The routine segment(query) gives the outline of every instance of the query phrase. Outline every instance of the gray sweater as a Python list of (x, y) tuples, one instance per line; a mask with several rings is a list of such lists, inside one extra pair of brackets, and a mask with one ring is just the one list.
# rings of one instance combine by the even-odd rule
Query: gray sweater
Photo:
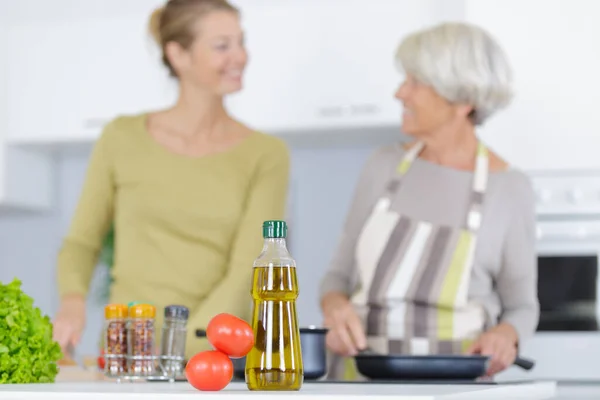
[[(539, 305), (537, 297), (537, 267), (534, 196), (529, 179), (522, 173), (513, 169), (499, 172), (490, 172), (483, 208), (483, 220), (480, 228), (468, 296), (483, 306), (486, 313), (486, 330), (502, 321), (515, 327), (521, 342), (535, 332), (539, 318)], [(403, 179), (401, 187), (393, 200), (406, 216), (457, 227), (464, 226), (472, 187), (473, 173), (444, 167), (418, 158)], [(374, 204), (382, 193), (385, 186), (405, 152), (400, 145), (390, 145), (377, 150), (368, 160), (359, 179), (338, 246), (332, 262), (321, 283), (321, 295), (334, 291), (340, 291), (350, 296), (354, 291), (358, 282), (355, 261), (355, 249), (358, 235)]]

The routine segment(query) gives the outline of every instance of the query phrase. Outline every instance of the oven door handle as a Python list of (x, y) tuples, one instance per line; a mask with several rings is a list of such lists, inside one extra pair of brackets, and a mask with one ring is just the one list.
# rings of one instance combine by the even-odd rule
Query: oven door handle
[(583, 230), (579, 232), (550, 233), (546, 233), (542, 230), (537, 230), (537, 240), (544, 239), (556, 240), (573, 239), (600, 239), (600, 232), (596, 232), (590, 233), (589, 231)]

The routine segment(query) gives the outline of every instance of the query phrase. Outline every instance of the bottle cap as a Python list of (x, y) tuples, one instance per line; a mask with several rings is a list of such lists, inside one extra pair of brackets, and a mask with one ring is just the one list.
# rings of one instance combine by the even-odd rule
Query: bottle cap
[(166, 318), (172, 318), (184, 320), (187, 320), (189, 316), (189, 310), (187, 307), (179, 305), (172, 305), (165, 307), (164, 312), (165, 319)]
[(268, 220), (263, 223), (263, 238), (286, 238), (287, 234), (287, 225), (285, 221), (279, 220)]
[(128, 308), (126, 305), (122, 304), (110, 304), (105, 306), (105, 318), (107, 319), (118, 318), (126, 318), (128, 314)]
[(129, 308), (129, 313), (130, 317), (135, 318), (154, 318), (156, 314), (156, 309), (154, 306), (147, 304), (137, 304)]

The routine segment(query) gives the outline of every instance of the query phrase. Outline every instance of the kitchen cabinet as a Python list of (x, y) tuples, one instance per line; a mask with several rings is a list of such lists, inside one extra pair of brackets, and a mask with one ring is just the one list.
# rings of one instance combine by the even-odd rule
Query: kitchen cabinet
[(597, 150), (600, 146), (600, 137), (597, 132), (600, 125), (600, 113), (595, 109), (600, 102), (600, 91), (596, 90), (600, 85), (600, 54), (597, 50), (600, 46), (600, 3), (583, 0), (564, 1), (560, 0), (503, 0), (466, 0), (466, 19), (485, 28), (498, 39), (508, 54), (515, 72), (515, 100), (511, 106), (494, 117), (481, 129), (483, 138), (500, 153), (520, 168), (533, 171), (540, 170), (600, 170), (600, 159), (597, 155)]
[(402, 37), (408, 33), (432, 23), (439, 17), (434, 0), (415, 1), (409, 0), (371, 0), (367, 6), (364, 1), (352, 0), (305, 1), (279, 0), (258, 2), (245, 8), (242, 4), (253, 3), (246, 0), (239, 2), (243, 10), (243, 19), (250, 59), (245, 78), (245, 89), (228, 100), (232, 113), (241, 120), (259, 129), (277, 133), (364, 127), (367, 135), (370, 127), (399, 125), (401, 116), (399, 103), (393, 96), (402, 79), (394, 64), (394, 52)]
[[(600, 4), (583, 0), (564, 1), (558, 0), (418, 0), (305, 0), (232, 0), (241, 10), (250, 58), (242, 92), (227, 98), (227, 105), (234, 116), (256, 129), (283, 136), (320, 136), (327, 130), (349, 140), (368, 136), (380, 128), (396, 131), (400, 123), (400, 106), (392, 95), (402, 78), (394, 66), (394, 51), (403, 36), (415, 30), (444, 20), (464, 19), (482, 26), (498, 38), (510, 57), (516, 74), (516, 99), (508, 109), (497, 114), (480, 130), (484, 140), (516, 166), (529, 170), (600, 168), (596, 150), (600, 145), (600, 138), (593, 128), (600, 125), (600, 115), (592, 107), (600, 102), (600, 92), (586, 89), (600, 86), (600, 52), (590, 51), (600, 45)], [(118, 114), (134, 113), (168, 106), (177, 96), (177, 86), (160, 62), (158, 50), (146, 32), (149, 13), (164, 0), (105, 0), (101, 2), (21, 0), (0, 4), (0, 14), (11, 17), (4, 23), (10, 39), (6, 47), (6, 92), (10, 101), (6, 106), (6, 133), (9, 143), (21, 145), (68, 144), (95, 140), (106, 122)]]
[[(52, 156), (43, 152), (37, 152), (33, 150), (17, 148), (7, 144), (6, 137), (6, 113), (2, 111), (6, 109), (6, 101), (5, 92), (1, 90), (3, 81), (0, 81), (0, 213), (16, 211), (43, 211), (52, 207), (54, 191), (54, 168)], [(0, 78), (4, 71), (0, 65)]]
[(158, 51), (147, 32), (148, 19), (151, 12), (161, 1), (142, 1), (136, 0), (124, 5), (109, 0), (103, 6), (90, 4), (87, 9), (70, 1), (62, 2), (68, 12), (31, 19), (12, 19), (8, 27), (7, 69), (8, 115), (8, 136), (11, 143), (77, 142), (94, 140), (106, 122), (121, 113), (133, 113), (167, 105), (174, 97), (174, 84), (160, 64)]
[[(510, 368), (501, 373), (498, 377), (500, 381), (523, 380), (551, 380), (558, 379), (577, 382), (600, 382), (600, 373), (596, 367), (600, 353), (600, 338), (597, 332), (586, 332), (567, 331), (563, 332), (538, 332), (532, 337), (526, 340), (520, 350), (521, 354), (536, 361), (536, 367), (529, 371), (525, 371), (518, 368)], [(583, 397), (587, 399), (600, 398), (600, 397)]]
[(0, 212), (11, 211), (46, 211), (53, 205), (54, 185), (54, 175), (53, 162), (50, 155), (29, 150), (9, 147), (0, 141)]
[[(402, 78), (394, 66), (394, 51), (401, 38), (408, 33), (444, 18), (438, 6), (444, 0), (372, 0), (368, 3), (356, 0), (329, 0), (325, 2), (312, 0), (236, 0), (242, 14), (250, 58), (243, 91), (226, 99), (233, 116), (257, 129), (276, 134), (314, 130), (363, 128), (366, 136), (371, 128), (387, 126), (397, 129), (401, 118), (400, 107), (393, 95)], [(13, 19), (9, 27), (10, 42), (8, 48), (8, 130), (10, 142), (18, 144), (68, 143), (94, 141), (107, 121), (119, 114), (134, 113), (164, 107), (172, 103), (177, 95), (176, 82), (170, 79), (160, 61), (159, 52), (147, 33), (147, 22), (151, 11), (163, 1), (129, 0), (127, 6), (117, 5), (114, 0), (86, 6), (71, 0), (61, 0), (68, 13), (33, 19)]]
[[(52, 172), (50, 156), (43, 154), (37, 154), (21, 149), (14, 148), (6, 144), (8, 112), (9, 97), (7, 95), (7, 63), (0, 61), (0, 213), (8, 211), (36, 211), (48, 209), (52, 202)], [(1, 17), (6, 14), (2, 12), (6, 4), (0, 5), (0, 54), (5, 55), (8, 43), (7, 37), (7, 23)]]

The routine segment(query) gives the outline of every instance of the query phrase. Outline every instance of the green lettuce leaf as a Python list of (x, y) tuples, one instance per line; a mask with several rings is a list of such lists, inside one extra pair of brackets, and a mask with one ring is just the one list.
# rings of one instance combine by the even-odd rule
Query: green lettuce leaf
[(41, 310), (34, 306), (33, 299), (24, 293), (21, 288), (21, 282), (17, 279), (8, 284), (0, 284), (0, 384), (13, 383), (53, 383), (58, 372), (57, 361), (63, 357), (59, 344), (52, 340), (52, 324), (49, 317), (42, 315)]

